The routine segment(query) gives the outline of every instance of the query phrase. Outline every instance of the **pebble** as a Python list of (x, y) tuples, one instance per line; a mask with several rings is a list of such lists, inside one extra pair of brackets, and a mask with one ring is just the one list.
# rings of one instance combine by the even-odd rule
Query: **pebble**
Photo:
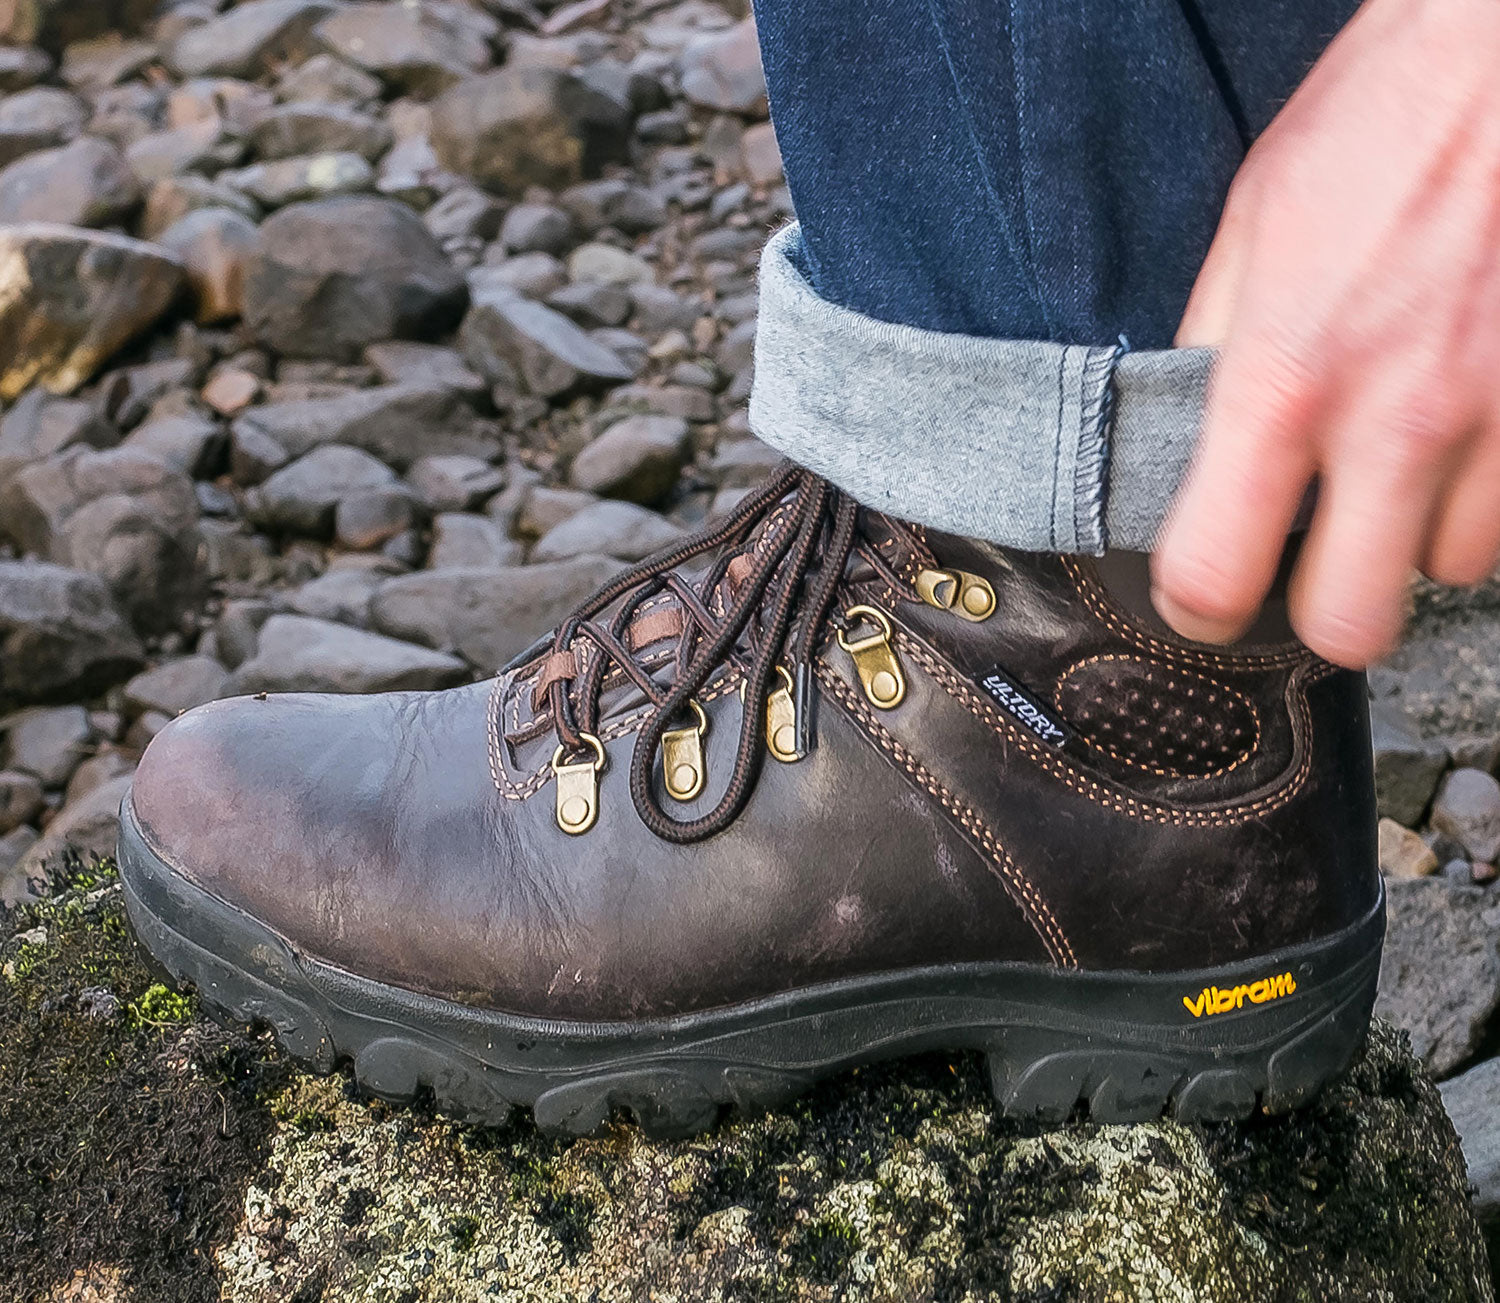
[(581, 388), (598, 388), (612, 381), (630, 380), (635, 373), (614, 351), (597, 342), (566, 316), (507, 288), (485, 285), (475, 290), (473, 303), (460, 329), (460, 343), (468, 363), (494, 384), (518, 383), (525, 393), (553, 399)]
[(1480, 769), (1459, 768), (1449, 773), (1440, 785), (1433, 803), (1431, 821), (1434, 828), (1449, 835), (1462, 845), (1473, 860), (1493, 862), (1500, 853), (1500, 781)]
[(674, 485), (688, 452), (688, 425), (682, 419), (658, 415), (638, 415), (625, 418), (609, 427), (574, 458), (569, 476), (576, 487), (604, 496), (621, 498), (649, 505), (660, 501)]
[(461, 455), (440, 455), (421, 458), (414, 462), (407, 474), (407, 480), (427, 508), (434, 512), (472, 511), (504, 487), (505, 479), (502, 471), (480, 458)]
[(552, 561), (592, 553), (600, 553), (627, 561), (637, 561), (679, 540), (683, 531), (652, 511), (629, 502), (604, 500), (592, 504), (573, 514), (543, 535), (530, 552), (533, 562)]
[[(0, 835), (8, 834), (20, 826), (36, 821), (45, 807), (43, 783), (35, 774), (14, 769), (0, 770)], [(0, 868), (6, 867), (0, 861)]]
[(6, 742), (7, 767), (33, 774), (47, 787), (62, 787), (86, 755), (92, 736), (86, 710), (81, 705), (34, 707), (17, 712), (0, 723)]
[(141, 185), (117, 147), (95, 137), (82, 137), (66, 145), (25, 155), (0, 170), (0, 223), (49, 223), (80, 227), (104, 227), (125, 219), (141, 200)]
[(1379, 859), (1381, 872), (1388, 877), (1403, 878), (1428, 877), (1438, 872), (1440, 866), (1438, 855), (1417, 833), (1387, 817), (1381, 817), (1378, 827)]
[(445, 512), (434, 516), (432, 523), (432, 540), (427, 563), (431, 569), (438, 570), (466, 567), (489, 568), (520, 565), (524, 559), (524, 546), (517, 540), (510, 538), (500, 524), (485, 516), (456, 512)]

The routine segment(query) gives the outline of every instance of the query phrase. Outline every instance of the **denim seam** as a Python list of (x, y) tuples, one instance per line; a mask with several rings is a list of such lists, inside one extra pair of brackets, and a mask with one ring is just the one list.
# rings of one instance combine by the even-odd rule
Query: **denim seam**
[(1121, 344), (1109, 349), (1090, 349), (1080, 374), (1080, 420), (1078, 434), (1078, 456), (1075, 465), (1075, 536), (1079, 551), (1102, 553), (1108, 546), (1105, 512), (1110, 454), (1109, 427), (1112, 413), (1113, 379), (1117, 364), (1125, 349)]

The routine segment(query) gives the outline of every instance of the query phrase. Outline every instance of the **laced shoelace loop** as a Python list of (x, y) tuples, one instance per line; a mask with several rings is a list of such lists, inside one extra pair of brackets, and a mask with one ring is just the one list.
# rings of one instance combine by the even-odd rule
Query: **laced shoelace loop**
[[(723, 520), (623, 573), (601, 589), (556, 630), (553, 655), (573, 654), (579, 673), (571, 680), (556, 678), (546, 690), (562, 756), (583, 754), (598, 731), (600, 697), (612, 665), (650, 702), (650, 712), (636, 738), (629, 771), (629, 791), (639, 818), (654, 835), (677, 844), (696, 842), (722, 831), (742, 812), (751, 795), (765, 756), (758, 722), (778, 672), (806, 675), (857, 539), (859, 505), (821, 478), (786, 462)], [(745, 698), (731, 773), (722, 795), (710, 811), (689, 819), (679, 819), (663, 807), (654, 788), (655, 761), (665, 733), (687, 717), (717, 669), (731, 663), (743, 674)], [(670, 686), (663, 686), (635, 659), (626, 632), (645, 603), (663, 595), (679, 604), (683, 617)], [(719, 553), (700, 582), (690, 585), (676, 572), (681, 566), (715, 551)], [(862, 552), (886, 582), (906, 587), (885, 560), (870, 549)], [(749, 567), (726, 585), (730, 564), (736, 558)], [(620, 605), (606, 621), (599, 618), (615, 602)], [(710, 608), (722, 600), (722, 613)]]

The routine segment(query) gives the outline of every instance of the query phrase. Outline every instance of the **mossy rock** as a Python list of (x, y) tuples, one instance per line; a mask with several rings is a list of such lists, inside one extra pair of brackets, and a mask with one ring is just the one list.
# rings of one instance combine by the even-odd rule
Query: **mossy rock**
[(734, 1120), (698, 1139), (654, 1144), (625, 1124), (596, 1139), (565, 1142), (541, 1136), (527, 1123), (482, 1130), (356, 1098), (344, 1077), (316, 1080), (287, 1067), (264, 1039), (227, 1033), (196, 1018), (192, 1004), (161, 987), (132, 948), (112, 875), (97, 868), (45, 903), (0, 923), (0, 1297), (22, 1301), (91, 1298), (146, 1303), (223, 1298), (238, 1303), (572, 1303), (576, 1300), (753, 1303), (800, 1300), (974, 1303), (1465, 1303), (1493, 1298), (1456, 1136), (1399, 1034), (1378, 1023), (1358, 1064), (1307, 1111), (1245, 1124), (1024, 1127), (994, 1117), (977, 1061), (932, 1057), (846, 1075), (778, 1114)]

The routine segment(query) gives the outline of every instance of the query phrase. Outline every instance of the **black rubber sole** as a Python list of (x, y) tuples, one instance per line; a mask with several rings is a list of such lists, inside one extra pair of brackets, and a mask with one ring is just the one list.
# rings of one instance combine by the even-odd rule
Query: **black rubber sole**
[(367, 980), (312, 959), (247, 914), (201, 890), (165, 864), (144, 844), (127, 799), (122, 808), (119, 864), (127, 910), (139, 938), (175, 979), (191, 982), (210, 1011), (228, 1023), (269, 1025), (293, 1059), (321, 1074), (350, 1061), (361, 1089), (400, 1103), (429, 1089), (439, 1107), (472, 1121), (497, 1125), (518, 1105), (530, 1106), (543, 1130), (586, 1135), (626, 1109), (651, 1136), (684, 1136), (712, 1126), (724, 1104), (754, 1111), (777, 1106), (822, 1078), (860, 1064), (922, 1051), (972, 1049), (986, 1053), (996, 1103), (1009, 1116), (1060, 1122), (1081, 1109), (1098, 1122), (1139, 1121), (1170, 1113), (1185, 1121), (1233, 1120), (1262, 1107), (1275, 1113), (1298, 1107), (1347, 1066), (1364, 1040), (1375, 993), (1384, 928), (1384, 900), (1362, 921), (1333, 937), (1223, 969), (1167, 974), (1068, 971), (1023, 964), (951, 965), (841, 981), (703, 1013), (639, 1023), (555, 1022), (483, 1010)]

